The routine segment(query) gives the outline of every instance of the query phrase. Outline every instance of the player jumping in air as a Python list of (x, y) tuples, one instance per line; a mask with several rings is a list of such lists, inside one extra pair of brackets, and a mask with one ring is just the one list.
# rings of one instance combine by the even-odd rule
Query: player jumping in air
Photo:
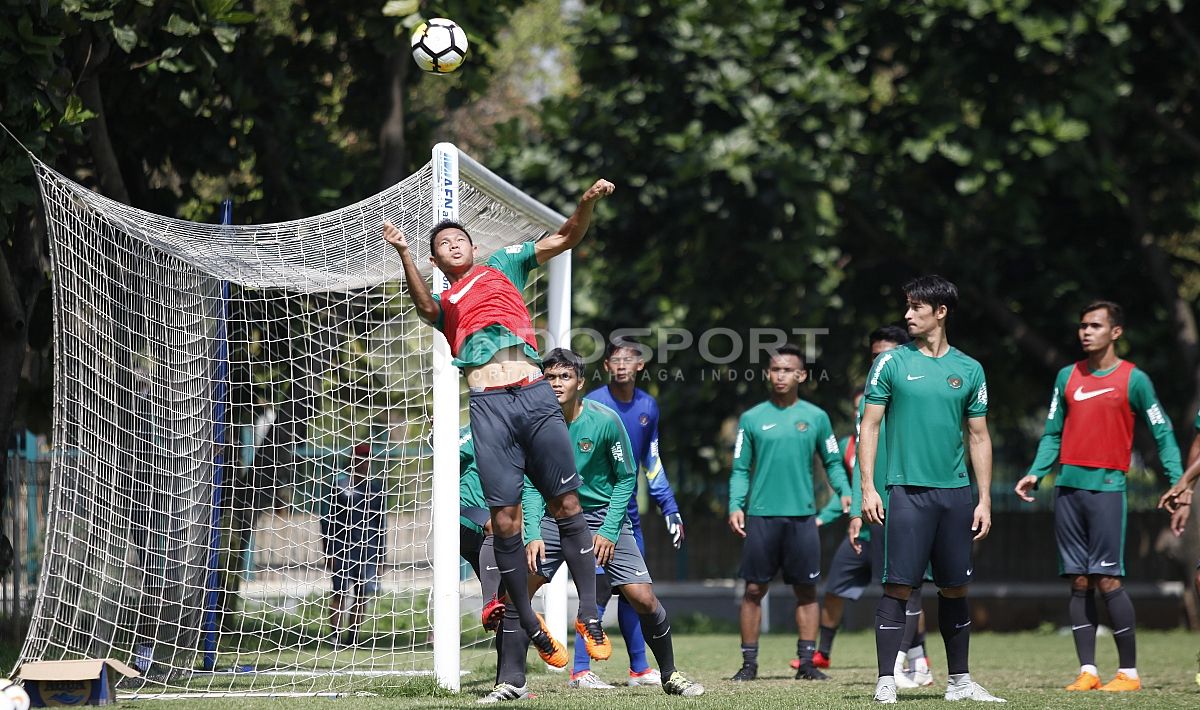
[[(1057, 463), (1062, 468), (1056, 478), (1055, 533), (1061, 572), (1071, 583), (1069, 610), (1080, 668), (1078, 678), (1065, 688), (1070, 691), (1100, 690), (1114, 692), (1139, 690), (1142, 686), (1136, 668), (1135, 609), (1120, 580), (1124, 573), (1126, 475), (1131, 462), (1134, 420), (1138, 415), (1146, 422), (1156, 441), (1166, 476), (1174, 483), (1181, 477), (1180, 455), (1170, 421), (1157, 400), (1149, 376), (1116, 354), (1116, 343), (1123, 334), (1122, 309), (1115, 303), (1100, 300), (1082, 309), (1077, 333), (1086, 359), (1062, 368), (1056, 379), (1042, 439), (1029, 474), (1016, 483), (1015, 492), (1025, 502), (1034, 500), (1030, 493)], [(1096, 633), (1098, 621), (1094, 591), (1098, 587), (1112, 619), (1120, 666), (1114, 680), (1102, 685), (1095, 662)]]
[[(612, 339), (607, 346), (603, 365), (609, 376), (608, 384), (590, 392), (585, 396), (607, 406), (617, 412), (630, 438), (635, 466), (640, 463), (645, 469), (649, 493), (659, 508), (676, 549), (680, 549), (684, 540), (684, 524), (659, 455), (659, 409), (654, 397), (634, 385), (645, 364), (640, 343), (625, 339)], [(645, 642), (637, 612), (623, 596), (618, 596), (618, 621), (630, 657), (628, 685), (661, 685), (661, 674), (647, 663)], [(613, 688), (593, 673), (581, 639), (577, 636), (571, 687), (601, 689)], [(640, 552), (646, 556), (636, 496), (630, 498), (628, 513), (633, 535)], [(610, 592), (608, 578), (599, 573), (597, 594), (601, 618)]]
[(813, 665), (819, 613), (815, 586), (820, 576), (820, 543), (817, 531), (813, 485), (813, 460), (819, 454), (844, 511), (849, 509), (851, 492), (841, 455), (828, 415), (820, 408), (799, 398), (799, 386), (808, 378), (802, 353), (795, 345), (783, 345), (772, 357), (768, 372), (771, 388), (771, 398), (748, 410), (740, 417), (729, 488), (729, 527), (744, 540), (740, 573), (746, 584), (740, 611), (742, 666), (731, 680), (750, 681), (757, 677), (758, 644), (763, 599), (776, 572), (782, 567), (784, 582), (793, 586), (797, 601), (796, 616), (799, 635), (796, 651), (800, 661), (796, 679), (823, 680), (828, 677)]
[(525, 475), (538, 487), (559, 527), (565, 547), (564, 559), (574, 578), (580, 603), (576, 631), (587, 637), (589, 653), (601, 660), (611, 655), (611, 645), (596, 615), (594, 575), (595, 557), (576, 491), (580, 483), (571, 455), (565, 420), (548, 384), (544, 383), (532, 323), (520, 292), (531, 270), (579, 244), (588, 228), (595, 203), (613, 191), (613, 184), (600, 179), (586, 191), (572, 216), (555, 233), (539, 241), (510, 246), (492, 255), (484, 264), (475, 264), (476, 249), (464, 225), (445, 220), (430, 231), (431, 262), (447, 277), (450, 287), (434, 296), (422, 278), (403, 233), (385, 222), (383, 237), (395, 247), (403, 262), (407, 289), (421, 318), (443, 332), (449, 343), (454, 365), (463, 369), (470, 390), (469, 413), (481, 483), (491, 515), (495, 554), (510, 606), (505, 617), (506, 627), (512, 613), (547, 664), (562, 667), (567, 663), (565, 649), (542, 628), (528, 601), (521, 528), (520, 498)]
[[(966, 596), (972, 573), (972, 542), (986, 538), (991, 526), (991, 443), (986, 421), (988, 403), (986, 382), (981, 364), (947, 343), (946, 320), (957, 304), (958, 292), (954, 284), (939, 276), (925, 276), (904, 285), (907, 302), (906, 323), (913, 342), (877, 356), (868, 376), (858, 450), (863, 518), (867, 524), (884, 525), (884, 591), (875, 616), (878, 677), (874, 700), (881, 703), (897, 703), (895, 661), (904, 636), (907, 601), (914, 587), (921, 584), (928, 566), (939, 589), (938, 619), (946, 650), (949, 679), (944, 699), (1004, 702), (973, 681), (969, 673), (969, 638), (971, 621)], [(878, 452), (887, 451), (886, 493), (889, 497), (886, 515), (883, 500), (875, 484)], [(970, 456), (978, 487), (978, 505), (973, 499), (964, 452), (964, 418), (970, 443)], [(886, 421), (887, 441), (880, 444), (881, 425)]]
[[(653, 591), (652, 580), (629, 523), (626, 511), (637, 484), (637, 463), (632, 455), (629, 439), (618, 415), (604, 405), (583, 398), (583, 362), (574, 352), (560, 348), (551, 351), (545, 359), (546, 376), (557, 397), (568, 426), (573, 455), (581, 478), (579, 496), (589, 528), (594, 535), (596, 557), (612, 585), (631, 605), (638, 615), (644, 636), (661, 670), (663, 689), (667, 694), (694, 697), (704, 694), (704, 687), (690, 680), (675, 668), (672, 634), (667, 613)], [(548, 581), (562, 564), (564, 543), (556, 525), (542, 518), (542, 497), (528, 484), (523, 498), (528, 569), (536, 574), (530, 580), (530, 595)], [(502, 662), (511, 654), (506, 644), (501, 653)]]

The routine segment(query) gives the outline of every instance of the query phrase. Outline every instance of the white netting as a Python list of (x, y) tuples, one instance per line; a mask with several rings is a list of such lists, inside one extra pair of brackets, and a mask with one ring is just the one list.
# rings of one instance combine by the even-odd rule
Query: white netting
[[(433, 556), (430, 534), (432, 329), (420, 323), (401, 287), (401, 261), (380, 236), (384, 219), (406, 230), (418, 264), (428, 264), (427, 230), (433, 222), (431, 165), (370, 199), (331, 213), (293, 222), (255, 226), (196, 224), (149, 214), (98, 196), (36, 161), (54, 256), (56, 389), (51, 500), (38, 602), (20, 661), (81, 657), (112, 658), (151, 666), (144, 680), (124, 686), (139, 693), (326, 693), (368, 688), (382, 677), (429, 672), (432, 668), (429, 598)], [(548, 221), (526, 210), (529, 201), (501, 202), (504, 191), (463, 178), (458, 209), (485, 257), (501, 246), (544, 236)], [(346, 597), (340, 626), (352, 627), (351, 614), (362, 614), (354, 644), (332, 643), (329, 614), (332, 581), (327, 552), (358, 571), (361, 607)], [(479, 586), (467, 571), (462, 584), (464, 662), (484, 656), (488, 639), (479, 627)], [(547, 302), (538, 269), (525, 293), (538, 324)]]

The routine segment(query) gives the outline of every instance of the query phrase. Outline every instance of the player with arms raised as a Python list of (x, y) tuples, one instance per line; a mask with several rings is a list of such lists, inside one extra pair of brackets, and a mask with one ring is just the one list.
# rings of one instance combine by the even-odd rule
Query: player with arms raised
[(404, 234), (386, 222), (382, 233), (402, 258), (408, 292), (421, 318), (443, 332), (449, 342), (454, 365), (463, 369), (470, 390), (469, 413), (480, 478), (491, 516), (496, 559), (507, 595), (523, 629), (546, 662), (562, 668), (567, 663), (565, 649), (540, 626), (526, 594), (520, 503), (524, 479), (527, 475), (546, 499), (549, 512), (558, 523), (564, 544), (565, 560), (575, 579), (581, 616), (576, 620), (576, 632), (589, 638), (588, 651), (599, 660), (611, 655), (611, 645), (595, 613), (594, 555), (590, 535), (575, 492), (580, 485), (562, 412), (548, 384), (544, 382), (532, 322), (520, 292), (531, 270), (579, 244), (588, 229), (595, 203), (613, 192), (613, 184), (600, 179), (586, 191), (572, 216), (553, 234), (541, 240), (511, 246), (491, 256), (484, 264), (474, 264), (477, 251), (465, 226), (448, 220), (435, 225), (430, 232), (431, 262), (447, 277), (450, 287), (438, 295), (431, 294), (418, 269)]
[[(884, 590), (875, 617), (878, 675), (875, 702), (897, 703), (895, 661), (904, 636), (906, 604), (913, 588), (921, 584), (928, 566), (939, 589), (938, 619), (946, 650), (949, 679), (944, 699), (1004, 702), (973, 681), (969, 673), (970, 616), (966, 596), (972, 572), (972, 542), (986, 538), (991, 526), (990, 493), (992, 454), (986, 419), (988, 403), (986, 382), (981, 364), (948, 344), (945, 322), (959, 300), (956, 286), (938, 275), (917, 278), (903, 287), (907, 302), (906, 325), (914, 341), (878, 355), (873, 365), (865, 389), (866, 404), (860, 426), (858, 449), (863, 518), (867, 524), (884, 525)], [(875, 484), (877, 453), (886, 446), (888, 509)], [(964, 452), (964, 418), (968, 432), (971, 462), (978, 486), (978, 505), (973, 499)], [(880, 444), (880, 426), (886, 421), (887, 441)]]
[[(1062, 467), (1056, 479), (1055, 532), (1061, 572), (1071, 583), (1069, 610), (1080, 668), (1077, 679), (1065, 688), (1070, 691), (1102, 690), (1112, 692), (1133, 691), (1142, 688), (1136, 667), (1135, 618), (1133, 605), (1120, 580), (1124, 573), (1126, 474), (1131, 462), (1134, 418), (1141, 415), (1155, 438), (1166, 475), (1173, 483), (1181, 477), (1180, 455), (1170, 422), (1157, 400), (1149, 376), (1116, 354), (1116, 343), (1124, 332), (1121, 306), (1108, 301), (1097, 301), (1082, 309), (1077, 333), (1086, 359), (1064, 367), (1056, 378), (1044, 432), (1028, 475), (1019, 480), (1014, 491), (1023, 501), (1032, 502), (1030, 493), (1057, 463)], [(1104, 598), (1113, 624), (1120, 668), (1112, 681), (1102, 686), (1094, 659), (1098, 620), (1094, 592), (1097, 587)]]

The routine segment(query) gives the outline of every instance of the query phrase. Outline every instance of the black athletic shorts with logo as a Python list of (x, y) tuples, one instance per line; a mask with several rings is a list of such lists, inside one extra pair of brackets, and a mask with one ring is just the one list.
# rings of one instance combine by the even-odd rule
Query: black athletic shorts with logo
[(572, 445), (561, 409), (548, 382), (543, 379), (531, 384), (469, 392), (469, 411), (477, 466), (486, 502), (491, 507), (519, 505), (526, 475), (546, 501), (579, 488), (580, 480), (575, 467)]
[(1098, 574), (1113, 576), (1125, 576), (1124, 555), (1126, 513), (1126, 494), (1122, 491), (1095, 491), (1066, 487), (1057, 487), (1055, 501), (1055, 534), (1059, 558), (1060, 576)]
[(814, 584), (820, 579), (820, 543), (815, 516), (746, 516), (746, 537), (744, 541), (739, 576), (748, 582), (762, 584), (769, 583), (782, 568), (784, 582), (791, 585), (804, 584)]
[(971, 487), (941, 488), (914, 486), (890, 486), (888, 507), (884, 522), (884, 583), (917, 586), (921, 584), (928, 566), (932, 568), (932, 580), (940, 588), (962, 586), (972, 582), (972, 548), (975, 532), (971, 530), (974, 518), (974, 497)]
[(848, 538), (843, 538), (832, 559), (825, 587), (826, 592), (842, 598), (856, 601), (860, 599), (866, 587), (873, 582), (878, 583), (882, 579), (883, 543), (884, 535), (882, 526), (878, 525), (863, 526), (870, 531), (870, 540), (860, 540), (861, 552), (855, 553)]

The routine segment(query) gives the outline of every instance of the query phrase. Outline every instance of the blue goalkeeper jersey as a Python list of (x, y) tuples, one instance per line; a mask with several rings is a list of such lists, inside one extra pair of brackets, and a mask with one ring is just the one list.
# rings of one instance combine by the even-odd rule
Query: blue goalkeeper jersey
[[(650, 394), (639, 388), (635, 388), (633, 399), (629, 402), (621, 402), (614, 398), (609, 387), (605, 385), (590, 392), (585, 396), (607, 406), (617, 412), (629, 436), (635, 460), (645, 468), (649, 491), (664, 516), (678, 513), (678, 507), (670, 484), (663, 468), (659, 454), (659, 411), (656, 400)], [(631, 524), (638, 528), (640, 524), (636, 495), (630, 499), (628, 513)]]

